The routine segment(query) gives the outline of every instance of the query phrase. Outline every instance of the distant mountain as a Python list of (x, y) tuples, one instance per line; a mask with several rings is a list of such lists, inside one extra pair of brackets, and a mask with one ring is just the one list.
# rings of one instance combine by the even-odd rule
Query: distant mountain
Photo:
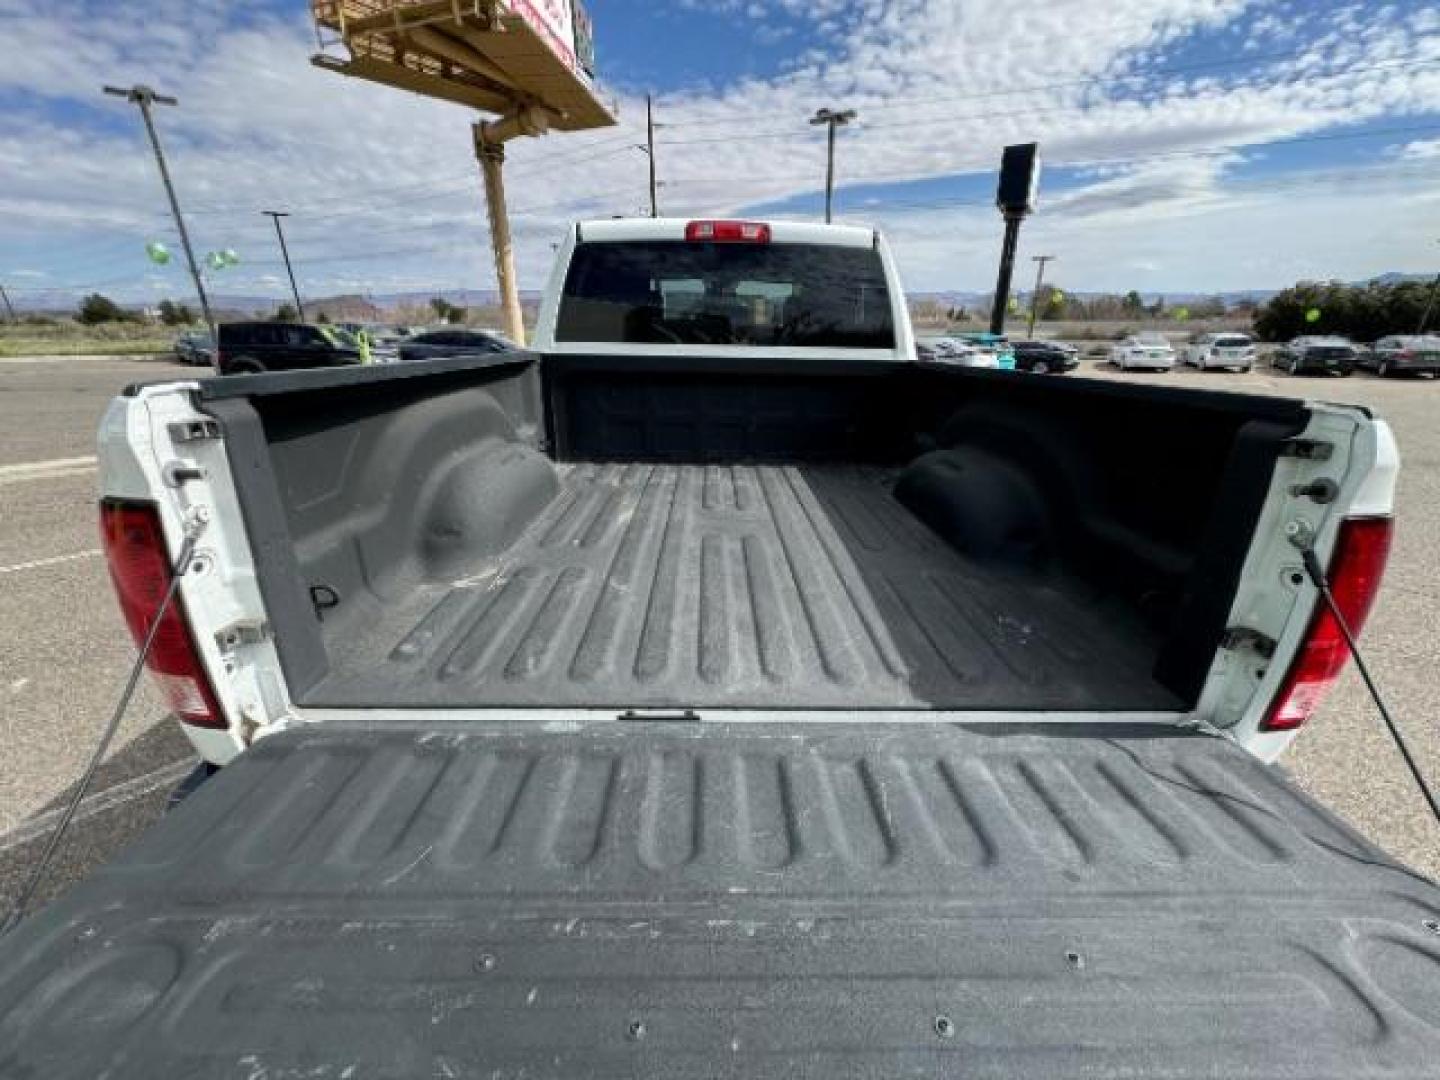
[(1375, 284), (1388, 286), (1409, 283), (1427, 283), (1434, 280), (1435, 275), (1393, 272), (1387, 272), (1365, 281), (1351, 283), (1358, 285)]

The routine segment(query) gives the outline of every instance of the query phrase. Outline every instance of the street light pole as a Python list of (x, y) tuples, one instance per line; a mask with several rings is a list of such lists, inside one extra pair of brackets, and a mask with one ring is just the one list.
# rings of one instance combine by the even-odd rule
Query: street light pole
[(1046, 264), (1058, 257), (1051, 255), (1032, 256), (1032, 261), (1037, 262), (1037, 272), (1028, 326), (1027, 338), (1033, 339), (1040, 299), (1040, 291), (1042, 286)]
[(304, 322), (305, 318), (303, 307), (282, 229), (281, 219), (290, 216), (288, 212), (269, 210), (263, 210), (261, 214), (272, 218), (292, 289), (297, 314), (299, 321)]
[(1423, 335), (1433, 309), (1440, 294), (1440, 274), (1437, 274), (1431, 288), (1429, 297), (1417, 330), (1417, 335)]
[(828, 224), (832, 221), (836, 132), (836, 127), (846, 125), (858, 116), (854, 109), (838, 111), (822, 107), (809, 122), (812, 126), (826, 125), (828, 129), (827, 136), (827, 161), (825, 207), (825, 220)]
[(647, 112), (647, 145), (646, 149), (649, 169), (649, 184), (650, 216), (654, 218), (658, 217), (657, 179), (657, 169), (655, 151), (655, 126), (653, 116), (653, 104), (651, 95), (647, 94), (646, 100)]
[(210, 332), (212, 340), (216, 340), (216, 327), (202, 279), (167, 166), (151, 113), (151, 107), (155, 104), (174, 106), (178, 104), (177, 98), (156, 94), (150, 87), (137, 84), (127, 89), (110, 86), (102, 87), (105, 94), (124, 98), (139, 107), (150, 142), (152, 146), (197, 293), (204, 318)]
[(1437, 273), (1431, 287), (1429, 296), (1418, 326), (1416, 334), (1423, 335), (1428, 324), (1431, 313), (1436, 303), (1437, 297), (1440, 297), (1440, 273)]

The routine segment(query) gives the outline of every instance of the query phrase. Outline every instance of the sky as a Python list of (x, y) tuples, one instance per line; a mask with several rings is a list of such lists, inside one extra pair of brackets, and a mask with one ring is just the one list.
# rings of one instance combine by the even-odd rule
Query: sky
[[(820, 106), (857, 111), (837, 142), (837, 219), (883, 228), (912, 292), (983, 292), (993, 286), (1002, 226), (992, 200), (1002, 146), (1036, 140), (1044, 161), (1039, 208), (1023, 227), (1019, 255), (1022, 283), (1034, 254), (1057, 255), (1048, 276), (1072, 291), (1208, 292), (1276, 288), (1304, 279), (1361, 280), (1384, 272), (1433, 273), (1440, 265), (1440, 8), (1425, 0), (1048, 0), (1024, 5), (964, 0), (591, 0), (601, 91), (618, 111), (618, 126), (511, 143), (505, 172), (522, 286), (543, 287), (555, 243), (570, 220), (648, 212), (644, 95), (654, 97), (661, 210), (668, 215), (817, 218), (823, 211), (825, 133), (806, 122)], [(305, 296), (494, 288), (489, 237), (465, 108), (338, 76), (310, 65), (319, 44), (305, 2), (281, 0), (0, 0), (0, 282), (21, 303), (58, 303), (96, 289), (129, 302), (190, 295), (174, 228), (135, 107), (101, 93), (101, 84), (147, 83), (180, 100), (156, 116), (197, 250), (234, 250), (239, 264), (208, 274), (212, 292), (281, 298), (289, 292), (267, 208), (288, 210), (287, 237)], [(168, 244), (177, 259), (158, 268), (144, 254), (148, 241)]]

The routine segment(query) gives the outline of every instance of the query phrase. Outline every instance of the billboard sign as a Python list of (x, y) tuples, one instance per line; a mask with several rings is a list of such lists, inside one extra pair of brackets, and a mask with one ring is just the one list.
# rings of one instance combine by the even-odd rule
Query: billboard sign
[(571, 0), (509, 0), (509, 5), (513, 13), (524, 19), (563, 62), (573, 70), (580, 68), (576, 52), (576, 29)]
[(572, 8), (573, 12), (575, 50), (580, 65), (586, 73), (595, 76), (595, 53), (593, 23), (580, 0), (573, 0)]

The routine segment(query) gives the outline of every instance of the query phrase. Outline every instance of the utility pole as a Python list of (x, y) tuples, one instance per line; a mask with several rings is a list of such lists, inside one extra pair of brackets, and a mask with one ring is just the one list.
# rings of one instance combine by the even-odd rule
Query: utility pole
[(1032, 256), (1032, 261), (1037, 262), (1037, 272), (1031, 307), (1027, 337), (1033, 340), (1040, 298), (1040, 291), (1042, 286), (1046, 264), (1050, 261), (1054, 261), (1058, 257), (1051, 255)]
[(288, 252), (281, 223), (282, 218), (290, 216), (288, 212), (269, 210), (260, 211), (263, 216), (270, 216), (273, 220), (282, 254), (292, 288), (292, 294), (294, 298), (299, 321), (304, 322), (305, 318), (304, 311)]
[(213, 340), (218, 340), (215, 323), (198, 266), (151, 114), (151, 108), (154, 104), (178, 106), (177, 98), (157, 94), (150, 87), (137, 84), (128, 89), (110, 86), (102, 87), (105, 94), (124, 98), (139, 107), (153, 150), (195, 286), (204, 318)]
[(1440, 294), (1440, 273), (1437, 273), (1431, 287), (1430, 293), (1417, 330), (1417, 335), (1423, 335), (1433, 309)]
[(653, 104), (651, 95), (647, 94), (646, 98), (647, 118), (647, 145), (646, 149), (649, 169), (649, 182), (650, 216), (654, 218), (658, 217), (657, 179), (657, 169), (655, 149), (655, 127), (653, 115)]
[(812, 126), (828, 125), (825, 209), (825, 220), (827, 224), (832, 221), (836, 132), (837, 126), (845, 126), (856, 118), (857, 114), (853, 109), (839, 111), (821, 107), (809, 121)]
[(4, 300), (3, 301), (8, 314), (9, 321), (16, 322), (15, 312), (7, 293), (2, 285), (0, 285), (0, 300)]
[(1416, 332), (1418, 336), (1423, 335), (1428, 324), (1431, 313), (1436, 304), (1437, 296), (1440, 296), (1440, 274), (1437, 274), (1431, 288), (1429, 297)]

